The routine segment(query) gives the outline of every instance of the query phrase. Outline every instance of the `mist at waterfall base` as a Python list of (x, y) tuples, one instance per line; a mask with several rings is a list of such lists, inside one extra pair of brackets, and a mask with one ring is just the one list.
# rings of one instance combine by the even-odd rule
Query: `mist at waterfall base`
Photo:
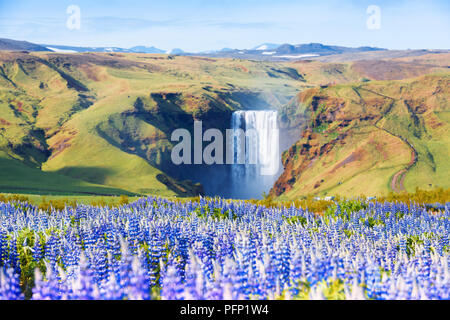
[[(203, 187), (205, 195), (213, 197), (218, 196), (225, 198), (242, 199), (262, 199), (264, 193), (268, 193), (276, 181), (283, 171), (281, 160), (281, 154), (283, 150), (280, 146), (280, 138), (278, 128), (277, 111), (268, 110), (260, 111), (255, 111), (237, 111), (232, 114), (230, 124), (230, 128), (234, 130), (241, 129), (245, 132), (252, 130), (257, 133), (257, 137), (256, 141), (246, 138), (244, 150), (235, 136), (233, 146), (234, 160), (234, 164), (191, 166), (186, 166), (184, 170), (189, 170), (189, 179), (201, 183)], [(239, 155), (245, 155), (245, 160), (244, 164), (238, 164)], [(248, 158), (253, 154), (257, 156), (256, 162)], [(263, 174), (265, 171), (272, 174)]]

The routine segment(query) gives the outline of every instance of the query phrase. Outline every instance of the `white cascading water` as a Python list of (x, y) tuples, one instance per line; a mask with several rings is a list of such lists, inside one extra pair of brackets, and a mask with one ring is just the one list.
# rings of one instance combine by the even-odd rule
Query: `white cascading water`
[[(233, 130), (242, 129), (248, 134), (249, 132), (256, 133), (256, 139), (246, 138), (245, 146), (238, 143), (238, 139), (235, 135), (234, 142), (234, 163), (231, 170), (234, 197), (245, 199), (252, 198), (261, 198), (264, 192), (268, 192), (282, 171), (279, 143), (279, 135), (277, 119), (277, 111), (237, 111), (233, 113), (231, 126)], [(240, 155), (245, 160), (245, 164), (239, 164)]]

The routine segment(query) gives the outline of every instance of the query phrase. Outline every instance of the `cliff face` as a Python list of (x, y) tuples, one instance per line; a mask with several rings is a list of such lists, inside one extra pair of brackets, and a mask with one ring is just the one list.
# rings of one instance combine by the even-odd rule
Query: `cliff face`
[(311, 89), (300, 93), (290, 107), (290, 113), (300, 115), (305, 119), (305, 125), (299, 127), (302, 131), (300, 139), (283, 154), (284, 171), (270, 192), (272, 196), (289, 199), (308, 194), (330, 195), (337, 194), (352, 196), (362, 194), (369, 195), (384, 194), (391, 190), (398, 191), (405, 190), (412, 191), (417, 186), (422, 188), (438, 186), (449, 187), (450, 183), (447, 157), (450, 149), (449, 121), (450, 75), (446, 74), (431, 75), (409, 80), (393, 81), (380, 81), (342, 85), (335, 85)]

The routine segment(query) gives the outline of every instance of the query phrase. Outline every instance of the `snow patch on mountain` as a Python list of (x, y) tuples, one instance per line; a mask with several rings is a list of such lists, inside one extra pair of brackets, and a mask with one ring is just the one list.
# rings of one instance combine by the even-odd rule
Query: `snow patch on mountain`
[(77, 51), (73, 50), (68, 50), (60, 49), (52, 47), (45, 47), (48, 49), (54, 52), (63, 53), (77, 53)]
[(279, 46), (278, 44), (266, 43), (260, 45), (256, 47), (250, 50), (264, 51), (267, 50), (276, 50)]
[(294, 59), (310, 57), (317, 57), (320, 55), (316, 54), (302, 54), (298, 55), (278, 55), (273, 57), (281, 58)]

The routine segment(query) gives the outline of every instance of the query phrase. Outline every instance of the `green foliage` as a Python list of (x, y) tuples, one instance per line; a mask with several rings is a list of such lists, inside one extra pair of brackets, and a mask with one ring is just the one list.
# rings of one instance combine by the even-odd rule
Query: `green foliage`
[[(356, 212), (367, 208), (367, 204), (363, 202), (360, 200), (345, 200), (345, 199), (335, 203), (329, 207), (327, 209), (324, 214), (324, 216), (333, 217), (336, 215), (341, 218), (345, 221), (348, 221), (351, 217), (352, 212)], [(339, 206), (339, 211), (338, 208), (338, 204)]]
[(299, 223), (303, 226), (305, 226), (307, 223), (307, 219), (305, 217), (299, 216), (295, 216), (293, 217), (285, 218), (285, 219), (288, 224), (295, 224)]
[[(17, 242), (19, 257), (21, 272), (20, 279), (22, 291), (24, 292), (26, 298), (30, 298), (32, 294), (32, 289), (34, 286), (34, 279), (35, 269), (38, 268), (43, 272), (45, 272), (45, 266), (43, 261), (37, 262), (34, 261), (32, 256), (33, 254), (33, 248), (36, 235), (33, 230), (27, 229), (20, 230), (18, 235)], [(39, 237), (39, 239), (41, 246), (45, 245), (44, 237)]]
[(331, 300), (345, 300), (345, 296), (344, 285), (343, 281), (339, 279), (335, 279), (337, 280), (332, 280), (327, 283), (325, 281), (325, 287), (323, 291), (323, 293), (326, 299)]
[(379, 219), (374, 219), (374, 218), (369, 216), (367, 219), (362, 221), (364, 223), (370, 228), (372, 228), (376, 225), (384, 225), (384, 222)]
[(345, 229), (343, 231), (345, 235), (349, 238), (353, 235), (353, 232), (351, 230)]
[[(329, 278), (329, 279), (321, 281), (318, 285), (321, 290), (324, 297), (328, 300), (345, 300), (345, 296), (344, 285), (343, 281), (339, 279), (333, 279)], [(310, 299), (311, 290), (311, 286), (309, 282), (304, 280), (300, 280), (297, 284), (296, 288), (297, 294), (291, 298), (297, 300), (306, 300)], [(281, 300), (285, 298), (287, 292), (283, 292), (277, 299)]]
[(415, 251), (415, 246), (421, 244), (423, 244), (424, 241), (418, 236), (409, 236), (406, 240), (406, 246), (407, 254), (410, 255), (414, 255)]
[(328, 126), (328, 124), (326, 123), (321, 123), (320, 125), (316, 126), (313, 128), (313, 132), (318, 133), (322, 133), (327, 130)]
[(367, 204), (363, 202), (360, 200), (351, 200), (349, 201), (344, 201), (340, 202), (341, 210), (342, 211), (348, 213), (359, 211), (367, 208)]
[[(204, 206), (203, 209), (203, 214), (201, 208), (196, 208), (195, 213), (196, 213), (198, 217), (203, 218), (212, 217), (210, 218), (221, 220), (230, 218), (230, 211), (224, 212), (223, 212), (218, 208), (214, 208), (211, 213), (209, 206)], [(231, 212), (231, 216), (233, 220), (238, 218), (235, 214)]]

